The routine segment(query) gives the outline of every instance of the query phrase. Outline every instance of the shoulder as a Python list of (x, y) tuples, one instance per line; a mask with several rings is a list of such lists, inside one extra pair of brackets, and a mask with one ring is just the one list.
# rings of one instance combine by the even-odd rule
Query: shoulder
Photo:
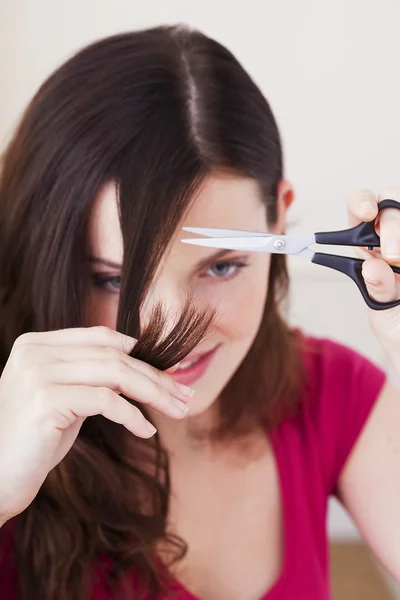
[(332, 368), (341, 368), (341, 373), (346, 374), (359, 366), (365, 361), (372, 362), (368, 357), (358, 350), (341, 342), (335, 340), (331, 338), (314, 336), (303, 333), (303, 342), (302, 347), (304, 355), (309, 365), (313, 368), (328, 374)]
[(348, 395), (364, 391), (364, 388), (368, 388), (372, 395), (382, 387), (386, 376), (384, 370), (363, 353), (356, 349), (329, 338), (310, 336), (304, 335), (302, 345), (305, 369), (307, 374), (307, 397), (309, 401), (311, 392), (314, 408), (318, 409), (325, 398), (336, 399), (336, 406)]

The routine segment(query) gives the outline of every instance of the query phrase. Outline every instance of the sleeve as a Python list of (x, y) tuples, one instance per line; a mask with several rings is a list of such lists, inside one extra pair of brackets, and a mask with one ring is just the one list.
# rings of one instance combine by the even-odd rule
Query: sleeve
[(379, 396), (387, 377), (385, 371), (354, 349), (328, 339), (319, 339), (320, 349), (317, 368), (319, 372), (315, 380), (318, 382), (315, 396), (317, 407), (314, 417), (317, 421), (315, 425), (318, 434), (323, 474), (327, 488), (327, 494), (335, 494), (339, 476)]

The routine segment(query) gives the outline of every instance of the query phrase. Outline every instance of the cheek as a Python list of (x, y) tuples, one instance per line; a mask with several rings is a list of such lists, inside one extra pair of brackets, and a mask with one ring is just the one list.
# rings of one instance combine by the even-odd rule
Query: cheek
[(229, 284), (227, 284), (226, 290), (220, 294), (218, 301), (218, 307), (220, 315), (220, 319), (218, 323), (218, 329), (228, 336), (232, 340), (240, 340), (246, 338), (253, 338), (258, 330), (263, 313), (268, 291), (269, 261), (268, 264), (261, 264), (257, 268), (249, 267), (246, 274), (243, 273), (243, 277), (238, 277)]
[(118, 310), (118, 294), (106, 294), (97, 290), (91, 290), (89, 296), (86, 307), (85, 316), (85, 326), (88, 327), (102, 325), (115, 330)]

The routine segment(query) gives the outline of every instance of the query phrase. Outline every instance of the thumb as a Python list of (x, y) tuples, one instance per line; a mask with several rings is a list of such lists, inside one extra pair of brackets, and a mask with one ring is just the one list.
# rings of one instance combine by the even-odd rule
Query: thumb
[(371, 258), (364, 261), (362, 268), (362, 272), (366, 285), (370, 297), (379, 302), (389, 302), (399, 299), (399, 293), (398, 286), (394, 272), (386, 262), (380, 259), (375, 258)]

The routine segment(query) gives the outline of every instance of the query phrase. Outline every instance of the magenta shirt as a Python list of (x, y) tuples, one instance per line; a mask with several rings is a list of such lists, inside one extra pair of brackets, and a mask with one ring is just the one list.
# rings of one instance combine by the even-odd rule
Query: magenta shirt
[[(283, 506), (284, 534), (284, 557), (281, 575), (272, 587), (260, 600), (286, 600), (291, 597), (300, 600), (331, 600), (326, 520), (328, 497), (334, 494), (340, 472), (382, 388), (386, 377), (383, 371), (357, 352), (332, 340), (308, 337), (317, 352), (306, 351), (306, 367), (310, 377), (308, 389), (303, 394), (299, 413), (294, 417), (285, 420), (277, 429), (269, 433), (278, 468)], [(2, 542), (5, 556), (0, 563), (0, 596), (2, 600), (16, 600), (15, 587), (16, 574), (7, 558), (8, 551)], [(94, 587), (91, 600), (109, 600), (104, 580), (100, 575)], [(172, 586), (175, 600), (199, 600), (175, 581)], [(136, 578), (132, 573), (132, 587)]]

